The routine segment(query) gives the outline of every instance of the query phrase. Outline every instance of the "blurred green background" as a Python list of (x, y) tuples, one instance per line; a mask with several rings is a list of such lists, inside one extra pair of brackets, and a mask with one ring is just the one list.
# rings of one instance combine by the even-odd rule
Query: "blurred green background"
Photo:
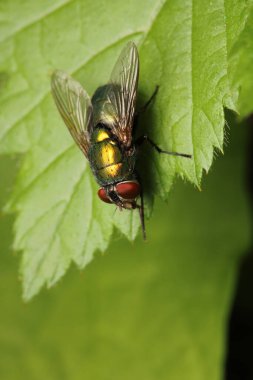
[[(148, 165), (143, 165), (145, 176), (155, 197), (156, 205), (151, 220), (147, 222), (148, 242), (143, 242), (141, 237), (131, 244), (117, 232), (104, 256), (100, 252), (82, 273), (74, 265), (55, 287), (43, 291), (28, 303), (22, 301), (22, 285), (19, 273), (22, 252), (14, 252), (13, 226), (15, 215), (0, 215), (0, 380), (84, 380), (222, 380), (253, 380), (252, 359), (253, 321), (253, 293), (252, 226), (251, 213), (253, 188), (252, 161), (253, 137), (249, 120), (241, 123), (231, 113), (227, 114), (225, 155), (218, 154), (208, 176), (204, 175), (201, 192), (179, 179), (175, 182), (166, 204), (156, 199), (156, 194), (169, 190), (174, 172), (191, 174), (186, 168), (192, 161), (166, 161), (163, 157), (147, 155), (158, 169), (147, 172)], [(139, 90), (145, 100), (157, 84), (162, 85), (155, 103), (153, 118), (149, 113), (143, 121), (143, 130), (162, 146), (183, 148), (194, 142), (195, 170), (212, 165), (212, 144), (222, 145), (223, 104), (233, 108), (232, 98), (243, 116), (252, 112), (252, 50), (253, 23), (252, 0), (200, 1), (117, 1), (21, 1), (7, 0), (0, 3), (0, 21), (1, 153), (19, 152), (19, 156), (0, 157), (0, 211), (5, 206), (14, 187), (14, 205), (11, 209), (20, 211), (16, 233), (16, 247), (24, 247), (26, 254), (23, 266), (23, 284), (27, 285), (34, 274), (40, 286), (28, 292), (31, 297), (46, 281), (51, 282), (56, 269), (68, 267), (64, 259), (82, 260), (93, 253), (89, 246), (106, 247), (112, 218), (91, 189), (97, 186), (90, 184), (88, 191), (84, 180), (77, 199), (77, 212), (69, 213), (60, 235), (72, 238), (67, 241), (72, 249), (65, 256), (61, 245), (50, 250), (44, 232), (51, 236), (53, 228), (39, 228), (23, 241), (21, 237), (37, 219), (37, 215), (42, 215), (60, 202), (71, 200), (71, 194), (65, 191), (67, 164), (71, 162), (68, 173), (76, 176), (84, 170), (80, 152), (73, 146), (73, 162), (67, 157), (29, 193), (23, 192), (72, 142), (58, 115), (49, 92), (49, 74), (57, 67), (75, 75), (90, 93), (107, 78), (121, 44), (130, 39), (139, 42), (142, 72)], [(122, 214), (118, 221), (127, 236), (133, 237), (137, 229), (135, 219)], [(91, 235), (82, 234), (88, 223), (87, 210), (91, 199), (93, 203), (89, 217), (92, 224)], [(13, 185), (25, 154), (18, 185)], [(94, 233), (93, 226), (100, 226), (100, 238), (87, 240), (86, 236), (99, 236), (98, 227)], [(44, 250), (46, 257), (44, 269), (38, 270)], [(51, 197), (53, 202), (43, 205)], [(53, 224), (58, 225), (56, 217)]]
[[(227, 350), (227, 326), (238, 275), (238, 263), (250, 247), (250, 219), (246, 185), (246, 153), (249, 139), (246, 124), (238, 125), (230, 115), (230, 129), (226, 131), (229, 139), (224, 156), (218, 156), (208, 176), (204, 178), (201, 192), (181, 181), (177, 181), (171, 193), (168, 203), (158, 203), (151, 221), (147, 222), (148, 242), (143, 242), (141, 238), (131, 244), (117, 234), (105, 255), (98, 254), (94, 261), (81, 274), (74, 266), (56, 287), (50, 290), (45, 290), (28, 304), (24, 304), (21, 299), (21, 284), (18, 278), (19, 255), (11, 250), (13, 217), (1, 214), (0, 225), (1, 236), (0, 295), (0, 379), (9, 380), (57, 379), (124, 380), (133, 379), (214, 380), (223, 378)], [(5, 203), (17, 170), (18, 158), (1, 158), (0, 172), (1, 180), (1, 206)]]

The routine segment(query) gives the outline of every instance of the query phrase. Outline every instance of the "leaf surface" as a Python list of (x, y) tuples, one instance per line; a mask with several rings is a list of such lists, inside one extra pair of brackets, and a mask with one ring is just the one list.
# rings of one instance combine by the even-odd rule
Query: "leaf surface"
[[(160, 85), (158, 96), (139, 128), (139, 135), (144, 131), (164, 149), (194, 154), (192, 160), (181, 158), (159, 156), (146, 147), (140, 160), (139, 168), (146, 193), (147, 213), (150, 209), (154, 196), (159, 195), (166, 199), (176, 174), (199, 186), (203, 170), (208, 171), (212, 163), (214, 149), (223, 150), (224, 130), (224, 106), (235, 110), (240, 108), (251, 88), (249, 84), (249, 69), (245, 75), (238, 74), (241, 61), (248, 69), (253, 58), (245, 47), (252, 36), (249, 21), (252, 2), (226, 0), (204, 1), (130, 1), (118, 4), (111, 0), (105, 4), (89, 0), (39, 4), (27, 0), (24, 5), (14, 1), (6, 2), (2, 7), (1, 41), (0, 76), (0, 153), (25, 153), (18, 179), (7, 209), (17, 212), (14, 249), (23, 251), (21, 269), (25, 299), (31, 298), (45, 284), (50, 287), (63, 275), (73, 260), (81, 269), (91, 260), (96, 250), (105, 251), (111, 238), (114, 226), (132, 241), (136, 236), (140, 227), (137, 213), (115, 211), (110, 205), (102, 205), (96, 194), (97, 188), (87, 163), (72, 141), (57, 112), (50, 93), (50, 73), (55, 69), (62, 69), (78, 79), (90, 94), (100, 85), (107, 81), (114, 63), (123, 45), (130, 39), (139, 45), (141, 63), (140, 98), (143, 103), (152, 93), (156, 84)], [(250, 107), (248, 102), (244, 112), (249, 112)], [(19, 18), (15, 16), (20, 9)]]

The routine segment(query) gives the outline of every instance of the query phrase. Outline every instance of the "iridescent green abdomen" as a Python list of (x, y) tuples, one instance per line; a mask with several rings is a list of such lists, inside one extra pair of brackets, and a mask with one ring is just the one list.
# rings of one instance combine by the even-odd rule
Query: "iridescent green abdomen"
[(134, 166), (135, 157), (125, 155), (120, 148), (118, 143), (110, 136), (110, 132), (105, 128), (101, 127), (97, 127), (93, 132), (91, 138), (91, 144), (88, 155), (92, 170), (98, 182), (102, 186), (122, 181), (132, 177)]

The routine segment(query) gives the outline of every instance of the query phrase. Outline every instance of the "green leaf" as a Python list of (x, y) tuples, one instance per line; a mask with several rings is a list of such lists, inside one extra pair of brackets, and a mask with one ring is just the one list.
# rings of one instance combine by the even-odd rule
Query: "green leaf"
[[(237, 46), (242, 38), (247, 42), (251, 37), (248, 18), (252, 2), (225, 0), (207, 1), (159, 1), (130, 1), (116, 5), (112, 0), (105, 4), (87, 0), (62, 3), (40, 2), (36, 4), (27, 0), (25, 7), (16, 1), (11, 1), (2, 6), (1, 45), (0, 72), (1, 140), (0, 153), (26, 153), (8, 209), (18, 213), (15, 225), (15, 249), (24, 251), (21, 267), (25, 299), (31, 298), (45, 284), (50, 287), (63, 275), (73, 260), (81, 269), (91, 260), (96, 250), (105, 251), (111, 238), (114, 225), (131, 240), (137, 235), (139, 224), (137, 213), (115, 213), (111, 205), (102, 205), (96, 196), (97, 187), (92, 177), (87, 163), (73, 143), (54, 106), (49, 88), (50, 72), (56, 68), (65, 70), (81, 82), (90, 94), (101, 84), (107, 81), (113, 64), (126, 41), (133, 40), (139, 44), (141, 63), (140, 91), (144, 94), (143, 101), (151, 95), (156, 84), (161, 85), (156, 101), (140, 128), (140, 134), (144, 129), (162, 148), (194, 154), (193, 160), (157, 156), (156, 152), (143, 153), (141, 168), (147, 204), (158, 194), (166, 198), (176, 174), (199, 186), (203, 170), (208, 171), (212, 163), (214, 147), (222, 151), (224, 118), (223, 106), (235, 109), (240, 105), (238, 93), (238, 65), (242, 61), (249, 67), (253, 60), (244, 47)], [(240, 86), (244, 84), (246, 78), (241, 75)]]

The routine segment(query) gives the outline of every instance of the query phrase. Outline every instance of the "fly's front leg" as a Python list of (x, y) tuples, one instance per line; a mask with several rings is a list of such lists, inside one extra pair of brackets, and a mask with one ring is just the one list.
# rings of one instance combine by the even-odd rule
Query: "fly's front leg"
[(146, 240), (146, 236), (145, 219), (144, 206), (144, 202), (143, 189), (140, 177), (137, 171), (135, 172), (136, 176), (136, 177), (141, 186), (140, 187), (140, 195), (139, 193), (140, 199), (140, 206), (139, 204), (135, 204), (135, 207), (138, 209), (139, 213), (141, 226), (143, 238), (144, 242)]
[(175, 156), (179, 156), (187, 158), (192, 158), (192, 155), (188, 154), (167, 151), (162, 149), (153, 141), (146, 135), (142, 136), (140, 136), (135, 142), (135, 143), (137, 146), (141, 146), (145, 141), (149, 143), (158, 153), (166, 154)]
[(141, 205), (136, 205), (139, 211), (139, 213), (141, 225), (143, 237), (143, 240), (146, 240), (146, 234), (145, 223), (144, 208), (144, 204), (143, 193), (141, 189), (140, 195), (141, 201)]

